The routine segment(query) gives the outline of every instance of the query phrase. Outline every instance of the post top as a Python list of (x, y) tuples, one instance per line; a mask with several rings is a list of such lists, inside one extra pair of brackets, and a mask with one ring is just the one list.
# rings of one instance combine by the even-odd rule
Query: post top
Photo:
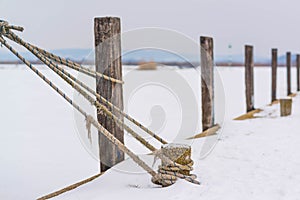
[(116, 20), (120, 21), (120, 17), (104, 16), (106, 17), (94, 17), (95, 22), (97, 20), (98, 21), (99, 20), (103, 21), (110, 20)]

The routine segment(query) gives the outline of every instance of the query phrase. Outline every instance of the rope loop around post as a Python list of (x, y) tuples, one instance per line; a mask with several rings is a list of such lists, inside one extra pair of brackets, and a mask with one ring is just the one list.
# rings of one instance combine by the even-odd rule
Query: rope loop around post
[(192, 183), (197, 184), (201, 183), (195, 179), (198, 177), (194, 174), (190, 174), (190, 171), (192, 171), (194, 162), (191, 158), (191, 147), (187, 145), (177, 144), (169, 144), (163, 146), (160, 150), (155, 151), (155, 158), (158, 157), (161, 159), (162, 163), (158, 167), (158, 173), (150, 180), (155, 184), (161, 185), (164, 187), (170, 186), (176, 182), (177, 178), (180, 178)]

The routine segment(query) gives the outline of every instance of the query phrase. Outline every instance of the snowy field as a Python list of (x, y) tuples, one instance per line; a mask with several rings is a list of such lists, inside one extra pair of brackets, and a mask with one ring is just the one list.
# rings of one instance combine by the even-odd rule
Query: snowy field
[[(245, 113), (245, 103), (244, 72), (243, 68), (217, 68), (218, 73), (216, 95), (217, 106), (216, 111), (217, 121), (223, 125), (220, 138), (212, 152), (206, 157), (201, 156), (204, 145), (217, 140), (216, 136), (192, 141), (192, 153), (195, 166), (193, 173), (197, 174), (200, 186), (194, 185), (181, 180), (172, 186), (161, 189), (151, 183), (149, 175), (143, 172), (128, 159), (92, 182), (55, 198), (85, 200), (110, 198), (111, 199), (129, 198), (140, 199), (202, 199), (206, 200), (219, 199), (300, 199), (300, 190), (297, 186), (300, 181), (300, 146), (299, 126), (300, 114), (300, 99), (299, 94), (294, 100), (292, 117), (279, 118), (279, 105), (266, 108), (264, 112), (259, 115), (264, 117), (245, 121), (232, 121), (233, 118)], [(0, 199), (34, 199), (99, 173), (98, 161), (86, 150), (88, 146), (79, 129), (84, 123), (78, 128), (78, 117), (73, 109), (35, 74), (24, 66), (1, 66), (0, 73), (1, 104), (0, 165)], [(179, 127), (181, 112), (172, 96), (160, 97), (161, 88), (154, 85), (152, 89), (145, 87), (146, 91), (154, 93), (157, 98), (147, 98), (148, 93), (136, 92), (135, 100), (127, 108), (129, 113), (147, 125), (151, 124), (150, 109), (159, 102), (165, 108), (166, 122), (157, 130), (161, 136), (169, 141), (180, 141), (183, 137), (193, 135), (200, 132), (201, 126), (196, 127), (195, 133), (186, 133), (180, 137), (172, 135)], [(138, 77), (156, 76), (174, 72), (181, 74), (184, 80), (188, 83), (195, 95), (195, 100), (200, 102), (200, 83), (198, 75), (193, 69), (162, 69), (155, 71), (132, 71), (128, 68), (124, 73), (124, 77), (130, 73), (134, 74)], [(255, 107), (264, 108), (270, 102), (271, 74), (270, 68), (255, 68)], [(278, 97), (286, 97), (286, 68), (279, 68), (278, 75)], [(39, 66), (40, 70), (56, 83), (72, 97), (74, 92), (49, 70)], [(144, 154), (148, 152), (126, 135), (125, 141), (129, 148), (140, 154)], [(292, 91), (296, 90), (296, 82), (295, 69), (292, 69)], [(147, 156), (142, 157), (151, 164), (154, 158)], [(125, 82), (124, 95), (126, 96), (129, 90)], [(220, 112), (222, 105), (226, 112)]]

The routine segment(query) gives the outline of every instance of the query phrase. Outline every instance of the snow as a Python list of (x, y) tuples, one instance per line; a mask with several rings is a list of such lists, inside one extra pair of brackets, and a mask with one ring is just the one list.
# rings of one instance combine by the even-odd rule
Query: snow
[[(30, 70), (12, 69), (0, 70), (0, 89), (2, 93), (0, 108), (1, 112), (0, 119), (1, 123), (0, 146), (0, 199), (33, 199), (77, 181), (96, 174), (98, 167), (97, 162), (89, 156), (80, 143), (79, 139), (76, 134), (73, 116), (73, 109), (65, 103), (63, 99), (57, 95)], [(72, 91), (59, 82), (61, 86), (70, 93)], [(41, 70), (47, 75), (51, 75), (50, 71), (46, 70)]]
[[(233, 121), (226, 123), (222, 136), (212, 153), (204, 159), (199, 159), (199, 152), (197, 147), (201, 141), (196, 139), (193, 144), (193, 158), (196, 162), (196, 167), (194, 171), (197, 175), (202, 184), (197, 186), (184, 181), (179, 181), (174, 185), (168, 188), (158, 189), (150, 183), (149, 175), (145, 174), (129, 174), (122, 172), (111, 170), (100, 178), (72, 192), (62, 195), (54, 199), (96, 199), (103, 198), (118, 199), (126, 197), (136, 199), (189, 199), (191, 200), (200, 198), (205, 200), (218, 199), (298, 199), (300, 195), (300, 188), (297, 186), (300, 180), (299, 165), (300, 167), (299, 154), (299, 145), (300, 139), (299, 134), (300, 98), (296, 98), (294, 104), (293, 117), (278, 118), (279, 114), (274, 118), (263, 118), (244, 121)], [(278, 114), (278, 105), (272, 107)]]
[(162, 145), (162, 148), (166, 149), (179, 148), (189, 148), (189, 145), (184, 144), (180, 144), (173, 143), (169, 144), (166, 144)]
[[(193, 172), (197, 175), (201, 185), (195, 185), (179, 179), (176, 184), (166, 188), (161, 188), (151, 183), (151, 177), (138, 167), (131, 159), (127, 159), (97, 179), (72, 191), (59, 196), (53, 199), (118, 199), (122, 198), (143, 199), (202, 199), (206, 200), (225, 199), (299, 199), (300, 189), (297, 185), (300, 181), (299, 137), (300, 101), (299, 95), (293, 99), (293, 111), (292, 116), (280, 118), (279, 105), (265, 107), (270, 101), (270, 68), (255, 68), (255, 107), (264, 108), (264, 112), (257, 114), (259, 118), (243, 121), (232, 121), (234, 117), (244, 113), (245, 108), (244, 85), (244, 72), (242, 68), (217, 68), (224, 88), (225, 115), (219, 137), (214, 136), (195, 140), (189, 143), (192, 147), (192, 158), (195, 162), (195, 168)], [(21, 70), (25, 66), (20, 66), (12, 69), (5, 67), (0, 70), (0, 89), (2, 93), (1, 104), (0, 165), (0, 199), (34, 199), (96, 174), (98, 170), (98, 163), (88, 151), (75, 123), (76, 119), (73, 109), (69, 106), (33, 73), (27, 69)], [(145, 105), (152, 102), (148, 99), (145, 103), (135, 103), (135, 108), (129, 109), (129, 113), (146, 124), (150, 124), (149, 108)], [(151, 166), (153, 162), (153, 156), (144, 154), (148, 152), (126, 135), (126, 144), (137, 153)], [(174, 115), (165, 125), (160, 134), (169, 141), (174, 141), (174, 137), (166, 133), (178, 128), (175, 123), (181, 123)], [(195, 92), (199, 90), (197, 75), (190, 69), (177, 70), (186, 78)], [(280, 97), (286, 97), (286, 72), (285, 68), (279, 68), (278, 76), (278, 93)], [(73, 91), (49, 71), (42, 68), (43, 72), (67, 92), (72, 97)], [(210, 153), (204, 156), (206, 145), (215, 146)], [(218, 87), (216, 97), (222, 97), (222, 87)], [(141, 76), (145, 73), (161, 73), (161, 71), (152, 72), (145, 71), (137, 73)], [(295, 84), (293, 84), (292, 91), (295, 91)], [(171, 114), (178, 112), (175, 108)], [(293, 76), (292, 83), (296, 82)], [(198, 132), (202, 127), (197, 127)], [(143, 111), (143, 117), (139, 111)]]

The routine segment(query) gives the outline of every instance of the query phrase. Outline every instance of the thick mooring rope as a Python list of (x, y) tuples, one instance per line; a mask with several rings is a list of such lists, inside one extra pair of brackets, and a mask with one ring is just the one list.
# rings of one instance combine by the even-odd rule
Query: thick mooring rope
[[(95, 77), (100, 77), (114, 83), (118, 83), (122, 84), (125, 83), (121, 80), (118, 80), (112, 77), (110, 77), (106, 75), (87, 68), (86, 68), (79, 64), (69, 60), (65, 59), (39, 48), (35, 46), (32, 46), (35, 48), (43, 54), (48, 57), (70, 68), (83, 73), (90, 76)], [(6, 21), (0, 20), (0, 31), (3, 35), (8, 36), (12, 33), (10, 30), (15, 30), (22, 31), (24, 30), (23, 27), (10, 25)]]
[(103, 173), (99, 173), (101, 174), (98, 174), (86, 179), (71, 185), (57, 191), (51, 193), (42, 197), (40, 197), (36, 200), (47, 200), (57, 196), (64, 193), (72, 190), (80, 186), (92, 181), (97, 178), (101, 176), (102, 174), (103, 176)]
[[(95, 96), (101, 103), (106, 105), (112, 109), (112, 112), (116, 111), (117, 112), (134, 124), (140, 128), (148, 134), (163, 144), (167, 144), (167, 142), (163, 139), (147, 128), (132, 117), (129, 115), (125, 113), (116, 106), (114, 105), (109, 101), (97, 93), (89, 87), (82, 82), (75, 78), (74, 76), (67, 72), (61, 67), (54, 63), (49, 60), (48, 59), (48, 63), (52, 64), (57, 69), (61, 72), (63, 73), (69, 78), (74, 81), (79, 85)], [(42, 50), (29, 43), (25, 42), (20, 38), (16, 35), (14, 33), (10, 32), (10, 34), (6, 36), (15, 42), (19, 43), (21, 45), (25, 46), (26, 48), (40, 59), (41, 55), (37, 56), (37, 54), (41, 54), (39, 50)], [(57, 71), (55, 71), (57, 74), (63, 78)], [(108, 112), (108, 108), (103, 111)], [(52, 58), (50, 57), (46, 57), (50, 59)], [(61, 57), (59, 60), (63, 60)], [(111, 115), (110, 113), (107, 114)], [(36, 51), (33, 50), (35, 49)]]
[(84, 67), (81, 65), (72, 61), (53, 54), (45, 50), (32, 45), (32, 46), (44, 55), (49, 58), (57, 62), (70, 68), (83, 73), (92, 77), (97, 78), (95, 77), (100, 77), (110, 81), (114, 83), (118, 83), (122, 84), (125, 83), (121, 80), (118, 80), (109, 76), (103, 74), (85, 67)]
[[(109, 110), (103, 105), (101, 104), (90, 95), (82, 89), (76, 84), (71, 80), (69, 79), (71, 75), (58, 66), (48, 59), (43, 56), (35, 49), (29, 45), (17, 36), (16, 35), (12, 35), (12, 39), (13, 37), (15, 41), (16, 40), (31, 52), (46, 65), (56, 73), (64, 80), (70, 85), (84, 97), (93, 105), (97, 108), (104, 111), (107, 115), (109, 117), (112, 119), (122, 127), (136, 139), (140, 142), (151, 151), (155, 151), (157, 149), (153, 146), (143, 138), (140, 136)], [(68, 75), (64, 74), (65, 73), (69, 74)], [(58, 69), (60, 68), (62, 71)], [(62, 72), (63, 70), (64, 72), (63, 74)]]
[[(152, 182), (160, 185), (167, 186), (175, 183), (177, 178), (181, 178), (193, 183), (199, 184), (195, 175), (185, 175), (180, 173), (181, 170), (191, 171), (193, 162), (192, 161), (186, 165), (182, 165), (177, 163), (160, 153), (160, 150), (158, 150), (130, 128), (124, 124), (125, 123), (115, 115), (105, 106), (100, 103), (97, 99), (99, 99), (101, 102), (115, 110), (137, 125), (158, 140), (164, 144), (168, 143), (163, 140), (145, 127), (140, 124), (135, 120), (115, 106), (95, 92), (83, 83), (59, 66), (51, 61), (50, 59), (60, 63), (65, 62), (70, 65), (76, 64), (63, 59), (54, 55), (47, 54), (47, 52), (43, 50), (44, 53), (40, 52), (40, 49), (24, 41), (12, 32), (9, 30), (12, 29), (22, 31), (22, 27), (8, 25), (8, 23), (4, 21), (0, 21), (0, 42), (5, 46), (50, 86), (86, 118), (87, 124), (87, 128), (89, 131), (88, 135), (90, 139), (90, 126), (93, 125), (98, 130), (122, 151), (131, 157), (135, 162), (152, 176)], [(110, 118), (114, 120), (135, 138), (150, 150), (165, 163), (164, 167), (160, 165), (158, 173), (157, 173), (124, 145), (100, 124), (93, 117), (89, 115), (48, 79), (41, 73), (30, 63), (26, 60), (6, 42), (7, 41), (1, 36), (3, 35), (26, 48), (63, 79), (82, 95), (91, 103), (99, 109), (104, 111)], [(92, 94), (97, 98), (96, 100), (79, 87), (82, 87)]]
[[(176, 182), (177, 178), (180, 178), (195, 184), (200, 184), (200, 182), (196, 180), (197, 176), (194, 174), (190, 174), (190, 171), (192, 171), (194, 162), (189, 158), (184, 162), (188, 163), (185, 165), (179, 164), (173, 161), (170, 162), (170, 159), (162, 153), (161, 149), (154, 152), (155, 156), (156, 157), (160, 157), (164, 164), (159, 165), (158, 170), (158, 174), (151, 179), (153, 183), (161, 185), (165, 187), (173, 184)], [(182, 172), (184, 171), (190, 175), (183, 174)]]
[(89, 117), (90, 121), (91, 119), (91, 124), (98, 130), (122, 151), (132, 158), (136, 163), (152, 176), (156, 176), (156, 172), (143, 161), (123, 144), (101, 125), (91, 116), (89, 115), (75, 103), (63, 92), (53, 83), (42, 74), (42, 73), (23, 57), (5, 41), (1, 35), (0, 38), (0, 42), (14, 54), (25, 64), (41, 78), (53, 89), (59, 94), (70, 104), (86, 118)]

